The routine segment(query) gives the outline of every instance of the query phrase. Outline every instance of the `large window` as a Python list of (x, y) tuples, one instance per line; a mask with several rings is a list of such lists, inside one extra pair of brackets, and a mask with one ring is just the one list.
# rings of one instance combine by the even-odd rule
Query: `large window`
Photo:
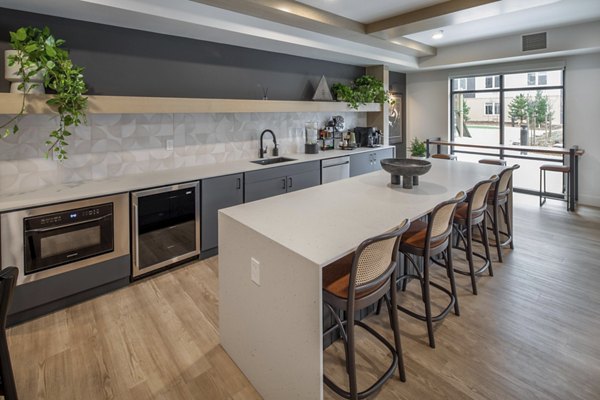
[[(456, 78), (451, 80), (451, 107), (452, 123), (451, 140), (456, 142), (489, 145), (508, 144), (547, 147), (563, 147), (563, 69), (506, 74), (497, 74)], [(562, 157), (541, 153), (532, 153), (487, 149), (455, 147), (454, 151), (460, 160), (477, 161), (485, 156), (493, 156), (505, 159), (512, 159), (508, 163), (519, 163), (521, 168), (514, 178), (514, 187), (533, 192), (539, 190), (539, 166), (544, 163), (563, 161)], [(562, 193), (564, 184), (562, 174), (548, 174), (548, 192)]]

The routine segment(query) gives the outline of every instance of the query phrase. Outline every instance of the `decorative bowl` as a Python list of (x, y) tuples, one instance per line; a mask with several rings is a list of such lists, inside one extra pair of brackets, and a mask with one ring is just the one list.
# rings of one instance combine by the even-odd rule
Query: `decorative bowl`
[(410, 189), (415, 185), (418, 185), (418, 176), (425, 174), (431, 169), (431, 162), (426, 160), (414, 159), (387, 158), (380, 161), (383, 169), (391, 174), (391, 185), (400, 185), (401, 177), (402, 175), (402, 184), (403, 188)]

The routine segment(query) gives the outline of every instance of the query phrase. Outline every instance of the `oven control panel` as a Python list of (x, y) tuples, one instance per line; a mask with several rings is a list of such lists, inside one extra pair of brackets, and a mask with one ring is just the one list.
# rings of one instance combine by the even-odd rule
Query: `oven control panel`
[(40, 215), (33, 217), (26, 218), (24, 221), (26, 230), (36, 229), (50, 227), (56, 227), (69, 224), (90, 221), (106, 216), (111, 215), (113, 211), (113, 203), (107, 203), (90, 207), (75, 209), (50, 214)]

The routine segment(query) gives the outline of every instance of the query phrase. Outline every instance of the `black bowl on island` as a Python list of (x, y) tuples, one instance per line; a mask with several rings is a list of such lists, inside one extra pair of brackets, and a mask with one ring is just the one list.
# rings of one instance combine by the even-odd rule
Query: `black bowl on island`
[(418, 185), (418, 176), (425, 174), (431, 169), (431, 162), (426, 160), (412, 159), (388, 158), (380, 161), (383, 169), (391, 174), (391, 185), (400, 185), (401, 177), (402, 175), (402, 187), (408, 189), (412, 189), (413, 185)]

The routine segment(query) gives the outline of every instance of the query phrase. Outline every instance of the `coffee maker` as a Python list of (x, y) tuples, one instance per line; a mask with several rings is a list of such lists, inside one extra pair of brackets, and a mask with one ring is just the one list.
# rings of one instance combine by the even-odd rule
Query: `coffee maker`
[(357, 145), (361, 147), (378, 147), (382, 145), (382, 136), (380, 132), (377, 128), (373, 127), (355, 127), (354, 131), (356, 138)]

